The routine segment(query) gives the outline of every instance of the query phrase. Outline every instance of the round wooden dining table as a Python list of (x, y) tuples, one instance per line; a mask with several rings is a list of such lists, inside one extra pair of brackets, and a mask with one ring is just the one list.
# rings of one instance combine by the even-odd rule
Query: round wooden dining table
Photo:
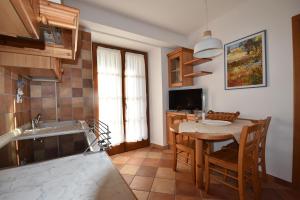
[[(250, 120), (237, 120), (226, 126), (217, 126), (219, 127), (209, 125), (199, 124), (202, 122), (182, 122), (178, 124), (174, 124), (170, 126), (170, 131), (181, 134), (184, 136), (188, 136), (195, 139), (195, 145), (196, 177), (196, 184), (198, 188), (203, 188), (203, 182), (204, 160), (204, 142), (210, 142), (223, 141), (231, 139), (239, 139), (239, 135), (241, 132), (244, 126), (249, 126), (253, 124)], [(180, 127), (180, 125), (185, 123), (190, 123), (190, 128), (185, 128), (189, 131), (185, 132), (184, 130), (184, 126)]]

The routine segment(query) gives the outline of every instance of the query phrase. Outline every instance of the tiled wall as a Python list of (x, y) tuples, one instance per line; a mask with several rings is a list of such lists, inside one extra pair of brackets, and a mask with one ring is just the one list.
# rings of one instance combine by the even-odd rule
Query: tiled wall
[[(79, 56), (76, 60), (62, 65), (64, 72), (61, 83), (57, 83), (57, 93), (58, 119), (63, 120), (84, 120), (93, 118), (93, 95), (92, 72), (91, 38), (91, 34), (87, 32), (80, 32), (81, 36), (81, 45), (79, 45)], [(36, 116), (37, 112), (42, 114), (42, 120), (55, 120), (56, 116), (55, 86), (54, 83), (48, 82), (31, 82), (31, 104), (32, 116)]]
[(0, 66), (0, 135), (5, 133), (30, 121), (30, 98), (29, 96), (30, 92), (29, 81), (24, 79), (25, 80), (24, 93), (24, 98), (23, 103), (17, 104), (16, 101), (17, 79), (21, 77), (14, 73), (9, 69)]
[(42, 115), (42, 119), (45, 120), (56, 120), (56, 106), (55, 87), (55, 83), (53, 82), (35, 82), (31, 81), (30, 83), (31, 109), (31, 117), (33, 118), (39, 113), (43, 114)]

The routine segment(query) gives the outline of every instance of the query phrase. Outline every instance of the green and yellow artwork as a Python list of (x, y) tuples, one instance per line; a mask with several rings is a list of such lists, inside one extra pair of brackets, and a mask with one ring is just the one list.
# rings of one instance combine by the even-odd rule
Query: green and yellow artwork
[(230, 43), (226, 44), (224, 48), (225, 60), (225, 89), (238, 89), (243, 88), (262, 87), (266, 86), (266, 68), (265, 47), (266, 31), (263, 31), (249, 36)]

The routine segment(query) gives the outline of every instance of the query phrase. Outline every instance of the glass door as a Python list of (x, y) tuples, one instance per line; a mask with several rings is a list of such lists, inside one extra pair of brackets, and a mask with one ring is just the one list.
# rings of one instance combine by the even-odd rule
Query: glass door
[(95, 89), (95, 93), (96, 115), (95, 117), (108, 125), (111, 132), (111, 141), (113, 148), (108, 151), (110, 155), (148, 146), (149, 144), (148, 105), (147, 72), (147, 55), (146, 53), (115, 47), (111, 47), (107, 45), (93, 44), (93, 56), (97, 56), (94, 59), (94, 73)]
[(181, 58), (180, 54), (177, 54), (175, 55), (169, 59), (169, 63), (170, 83), (171, 86), (180, 86), (180, 85), (182, 81), (181, 74)]

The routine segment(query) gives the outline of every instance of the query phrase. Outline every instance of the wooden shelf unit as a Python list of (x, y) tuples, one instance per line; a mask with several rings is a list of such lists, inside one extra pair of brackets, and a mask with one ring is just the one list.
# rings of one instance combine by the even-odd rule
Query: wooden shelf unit
[[(0, 17), (5, 19), (0, 22), (1, 27), (0, 34), (3, 35), (0, 39), (0, 65), (10, 68), (20, 74), (30, 76), (36, 78), (54, 78), (60, 81), (62, 76), (61, 63), (61, 59), (71, 60), (75, 60), (78, 47), (79, 16), (80, 10), (78, 9), (44, 0), (0, 0)], [(50, 39), (48, 43), (44, 36), (45, 30), (53, 35), (56, 33), (62, 38), (54, 41)]]
[(57, 58), (45, 56), (33, 55), (22, 54), (7, 52), (0, 52), (0, 65), (10, 69), (15, 72), (15, 73), (24, 75), (37, 78), (48, 78), (53, 79), (53, 78), (60, 81), (62, 77), (61, 61)]
[(193, 58), (193, 59), (184, 63), (184, 65), (197, 65), (212, 61), (212, 59), (210, 58)]
[(72, 55), (68, 54), (69, 59), (75, 59), (78, 43), (77, 45), (78, 39), (79, 22), (79, 18), (80, 10), (75, 8), (74, 8), (60, 4), (52, 3), (53, 2), (48, 2), (48, 0), (41, 0), (39, 1), (40, 7), (40, 15), (41, 21), (44, 25), (62, 28), (63, 30), (63, 37), (64, 43), (63, 48), (69, 50), (70, 50), (71, 54)]
[(204, 71), (198, 71), (188, 74), (184, 75), (184, 77), (196, 77), (208, 75), (212, 74), (212, 72)]
[(187, 86), (189, 86), (193, 85), (193, 80), (194, 79), (183, 76), (186, 74), (192, 73), (193, 71), (193, 66), (191, 65), (184, 66), (183, 62), (184, 63), (193, 58), (193, 51), (192, 49), (182, 48), (178, 48), (168, 54), (168, 67), (169, 87), (171, 88)]

